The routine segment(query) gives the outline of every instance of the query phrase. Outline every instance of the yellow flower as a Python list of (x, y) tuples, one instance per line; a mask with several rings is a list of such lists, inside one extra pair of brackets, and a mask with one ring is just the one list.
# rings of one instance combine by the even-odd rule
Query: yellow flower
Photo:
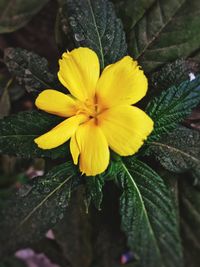
[(142, 99), (146, 94), (148, 85), (147, 80), (143, 72), (137, 64), (131, 57), (127, 56), (117, 62), (106, 67), (100, 77), (100, 67), (98, 58), (95, 52), (87, 48), (81, 47), (70, 52), (64, 53), (59, 61), (60, 68), (58, 74), (60, 82), (68, 89), (71, 94), (64, 94), (56, 90), (48, 89), (39, 94), (36, 100), (36, 106), (40, 109), (52, 114), (66, 118), (64, 121), (48, 132), (34, 140), (41, 149), (51, 149), (60, 146), (71, 138), (70, 143), (70, 149), (73, 159), (75, 165), (79, 163), (80, 171), (85, 174), (93, 176), (101, 173), (106, 170), (109, 163), (110, 154), (109, 148), (122, 156), (127, 156), (136, 153), (143, 144), (144, 141), (151, 132), (153, 128), (153, 121), (140, 109), (132, 105)]

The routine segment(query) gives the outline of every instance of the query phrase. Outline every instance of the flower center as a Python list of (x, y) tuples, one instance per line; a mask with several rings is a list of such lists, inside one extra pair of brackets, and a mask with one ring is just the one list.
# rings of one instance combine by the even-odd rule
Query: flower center
[(78, 105), (78, 109), (77, 114), (83, 113), (87, 115), (90, 119), (95, 118), (96, 120), (97, 116), (101, 113), (101, 110), (99, 104), (97, 103), (97, 99), (95, 96), (94, 99), (90, 100), (91, 99), (88, 99), (83, 102), (79, 102)]

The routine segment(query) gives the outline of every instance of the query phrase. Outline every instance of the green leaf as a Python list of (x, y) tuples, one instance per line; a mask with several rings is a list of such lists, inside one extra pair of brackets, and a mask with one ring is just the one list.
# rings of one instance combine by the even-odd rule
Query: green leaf
[(0, 96), (0, 118), (4, 118), (3, 117), (8, 115), (11, 107), (10, 98), (8, 90), (11, 85), (13, 80), (11, 78), (7, 83), (5, 87), (3, 88), (1, 88), (1, 85), (0, 88), (0, 93), (2, 89), (2, 93)]
[(20, 85), (23, 85), (28, 92), (35, 91), (41, 91), (44, 89), (57, 87), (58, 82), (56, 76), (49, 72), (48, 61), (44, 58), (32, 52), (19, 48), (8, 48), (4, 50), (4, 61), (8, 69), (16, 78)]
[(69, 23), (71, 27), (73, 34), (74, 40), (76, 47), (82, 46), (91, 48), (98, 54), (100, 61), (102, 69), (107, 65), (117, 61), (127, 54), (127, 46), (126, 44), (125, 35), (121, 21), (116, 16), (113, 5), (112, 3), (106, 0), (98, 0), (94, 1), (90, 0), (61, 0), (61, 11), (62, 21), (65, 22), (69, 13)]
[(127, 34), (133, 28), (138, 21), (142, 18), (146, 11), (147, 10), (150, 8), (155, 1), (156, 0), (123, 0), (125, 1), (117, 0), (112, 1), (114, 2), (117, 10), (122, 18), (122, 19), (124, 23), (124, 27), (126, 28)]
[(200, 100), (200, 76), (197, 76), (195, 80), (191, 81), (186, 81), (182, 83), (178, 86), (173, 86), (166, 90), (162, 92), (160, 96), (153, 99), (148, 105), (146, 111), (153, 120), (154, 122), (154, 129), (148, 140), (150, 141), (152, 140), (159, 139), (162, 134), (167, 133), (175, 128), (179, 122), (186, 118), (186, 116), (190, 114), (193, 108), (194, 108), (199, 104)]
[(64, 163), (53, 168), (49, 173), (44, 176), (33, 179), (30, 183), (20, 187), (18, 191), (12, 193), (7, 199), (1, 200), (0, 198), (0, 226), (1, 230), (0, 245), (1, 249), (0, 252), (0, 256), (4, 256), (11, 251), (37, 240), (43, 236), (46, 231), (55, 225), (58, 221), (62, 219), (69, 201), (71, 193), (81, 182), (81, 178), (77, 174), (72, 163)]
[(67, 209), (67, 212), (64, 217), (62, 221), (61, 221), (54, 227), (53, 232), (55, 236), (56, 242), (58, 244), (62, 254), (66, 260), (66, 264), (60, 264), (59, 266), (83, 267), (87, 267), (91, 266), (91, 263), (94, 258), (93, 251), (93, 247), (91, 235), (91, 231), (96, 230), (95, 226), (91, 221), (92, 216), (91, 212), (89, 215), (85, 212), (84, 199), (84, 188), (81, 187), (78, 191), (74, 192), (71, 198), (70, 204)]
[[(199, 26), (200, 22), (200, 4), (199, 0), (195, 0), (191, 1), (187, 0), (155, 0), (154, 2), (144, 14), (144, 16), (133, 26), (128, 34), (128, 40), (129, 50), (133, 57), (138, 60), (145, 70), (149, 72), (166, 63), (181, 57), (186, 58), (191, 55), (199, 48), (200, 36), (200, 30)], [(137, 9), (133, 4), (132, 10)]]
[(188, 76), (192, 73), (196, 76), (200, 69), (199, 68), (199, 64), (196, 62), (192, 60), (187, 60), (179, 59), (175, 61), (167, 64), (162, 67), (157, 71), (152, 74), (149, 81), (153, 91), (160, 92), (172, 86), (179, 86), (181, 82), (188, 80), (189, 80), (190, 76)]
[(28, 23), (35, 14), (39, 12), (42, 8), (48, 1), (49, 0), (33, 0), (29, 1), (25, 0), (16, 0), (18, 1), (12, 0), (0, 0), (0, 33), (12, 32), (24, 26)]
[(25, 158), (44, 157), (56, 158), (61, 157), (67, 157), (68, 153), (67, 145), (65, 144), (57, 148), (48, 150), (43, 150), (38, 148), (34, 141), (35, 138), (45, 133), (50, 130), (62, 121), (63, 119), (59, 117), (48, 114), (43, 112), (33, 111), (29, 111), (27, 112), (21, 112), (15, 115), (12, 115), (1, 120), (0, 121), (0, 154), (4, 154), (20, 156)]
[(102, 175), (98, 175), (96, 176), (86, 177), (86, 203), (88, 207), (91, 201), (92, 201), (97, 209), (99, 210), (101, 209), (101, 205), (103, 197), (103, 192), (102, 192), (105, 181), (104, 180), (104, 176)]
[(153, 267), (157, 266), (170, 267), (175, 267), (183, 266), (182, 259), (182, 254), (178, 226), (175, 209), (173, 205), (172, 196), (159, 175), (148, 166), (140, 161), (133, 158), (123, 163), (119, 167), (119, 179), (123, 189), (123, 193), (120, 199), (121, 206), (122, 228), (126, 233), (128, 240), (128, 244), (135, 254), (139, 261), (139, 266), (144, 267)]
[(171, 133), (165, 136), (160, 140), (156, 142), (152, 142), (149, 147), (151, 153), (154, 154), (163, 167), (170, 171), (177, 173), (182, 173), (187, 171), (191, 171), (196, 179), (200, 179), (200, 168), (199, 170), (200, 162), (200, 132), (180, 126)]
[(18, 259), (14, 256), (11, 256), (9, 257), (3, 261), (0, 262), (0, 267), (27, 267), (26, 263), (23, 261)]
[(200, 192), (198, 188), (191, 185), (186, 179), (180, 181), (179, 185), (180, 207), (181, 226), (182, 232), (184, 252), (185, 262), (185, 266), (195, 267), (199, 267), (200, 257), (200, 227), (199, 229), (200, 221)]

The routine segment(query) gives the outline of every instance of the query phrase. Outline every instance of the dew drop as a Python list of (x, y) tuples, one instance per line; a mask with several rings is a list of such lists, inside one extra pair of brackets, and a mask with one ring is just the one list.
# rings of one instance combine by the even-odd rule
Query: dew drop
[(77, 25), (77, 23), (74, 17), (69, 17), (69, 22), (72, 27), (78, 26)]
[(60, 214), (59, 215), (59, 219), (62, 220), (64, 216), (64, 214), (62, 213)]
[(77, 32), (74, 36), (76, 41), (78, 41), (79, 42), (84, 40), (85, 38), (83, 34), (79, 34)]

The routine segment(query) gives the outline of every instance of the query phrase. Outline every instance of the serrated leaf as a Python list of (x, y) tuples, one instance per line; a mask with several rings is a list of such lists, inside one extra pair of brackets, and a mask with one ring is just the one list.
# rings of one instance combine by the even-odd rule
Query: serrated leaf
[(33, 0), (29, 1), (23, 0), (16, 0), (18, 1), (12, 0), (0, 0), (0, 33), (3, 33), (12, 32), (22, 27), (31, 20), (32, 17), (41, 10), (44, 5), (49, 1), (47, 0)]
[(91, 48), (98, 54), (100, 61), (102, 69), (107, 65), (112, 63), (120, 59), (127, 54), (127, 47), (125, 37), (125, 35), (121, 21), (116, 16), (114, 9), (113, 4), (107, 0), (98, 0), (94, 1), (90, 0), (61, 0), (62, 16), (62, 21), (60, 22), (67, 20), (67, 14), (69, 14), (69, 23), (71, 27), (73, 34), (74, 40), (76, 47), (82, 46)]
[(146, 71), (152, 71), (158, 67), (166, 63), (181, 57), (186, 58), (198, 49), (199, 49), (200, 35), (200, 30), (199, 26), (200, 20), (200, 2), (196, 0), (191, 1), (187, 0), (156, 0), (149, 8), (144, 15), (134, 26), (128, 34), (128, 38), (129, 50), (133, 57), (137, 59)]
[(86, 177), (85, 182), (86, 180), (86, 201), (87, 206), (89, 205), (91, 201), (94, 203), (95, 207), (99, 210), (101, 209), (101, 205), (103, 197), (103, 192), (102, 192), (105, 181), (104, 180), (104, 176), (102, 175), (98, 175), (96, 176)]
[(38, 240), (41, 236), (43, 234), (60, 220), (62, 219), (69, 201), (71, 192), (80, 184), (81, 179), (77, 174), (72, 163), (65, 163), (55, 167), (48, 173), (44, 176), (33, 179), (30, 183), (23, 186), (18, 190), (2, 201), (0, 200), (0, 225), (1, 229), (0, 244), (0, 256), (5, 256), (10, 251), (14, 250), (22, 245), (29, 245), (33, 240)]
[(181, 126), (177, 127), (172, 133), (170, 133), (162, 138), (157, 142), (152, 142), (149, 148), (152, 154), (156, 156), (156, 157), (163, 167), (170, 171), (177, 173), (182, 173), (187, 171), (191, 171), (195, 178), (200, 179), (200, 132)]
[(178, 86), (173, 86), (166, 90), (162, 92), (160, 96), (153, 99), (148, 105), (146, 109), (147, 114), (153, 119), (154, 123), (154, 129), (148, 140), (151, 141), (157, 139), (159, 139), (161, 135), (167, 133), (175, 128), (179, 122), (186, 118), (186, 116), (190, 114), (193, 108), (194, 108), (199, 104), (200, 100), (200, 76), (197, 76), (195, 80), (191, 81), (186, 81), (182, 83)]
[(160, 176), (148, 166), (140, 161), (135, 159), (131, 159), (123, 163), (119, 169), (119, 179), (123, 189), (123, 193), (120, 200), (121, 206), (120, 210), (122, 218), (122, 228), (125, 232), (127, 236), (129, 245), (135, 254), (139, 262), (139, 266), (144, 267), (163, 267), (174, 267), (183, 266), (182, 258), (182, 254), (178, 226), (175, 209), (173, 204), (171, 195)]
[(44, 58), (32, 52), (19, 48), (8, 48), (4, 50), (4, 61), (8, 69), (16, 78), (20, 85), (24, 86), (28, 92), (35, 91), (42, 91), (43, 89), (52, 88), (56, 87), (58, 83), (56, 76), (49, 71), (48, 61)]
[(1, 120), (0, 121), (0, 154), (14, 155), (26, 158), (43, 157), (55, 158), (62, 157), (67, 157), (68, 153), (67, 146), (66, 144), (63, 145), (54, 149), (46, 150), (39, 149), (35, 143), (34, 144), (34, 139), (50, 130), (63, 120), (59, 117), (48, 114), (44, 112), (32, 111), (26, 112), (21, 112), (15, 115), (12, 115)]
[(186, 180), (181, 180), (179, 184), (180, 207), (180, 216), (183, 241), (184, 252), (185, 262), (185, 266), (195, 267), (199, 267), (200, 257), (200, 227), (199, 229), (200, 221), (200, 192), (198, 188), (193, 186)]

